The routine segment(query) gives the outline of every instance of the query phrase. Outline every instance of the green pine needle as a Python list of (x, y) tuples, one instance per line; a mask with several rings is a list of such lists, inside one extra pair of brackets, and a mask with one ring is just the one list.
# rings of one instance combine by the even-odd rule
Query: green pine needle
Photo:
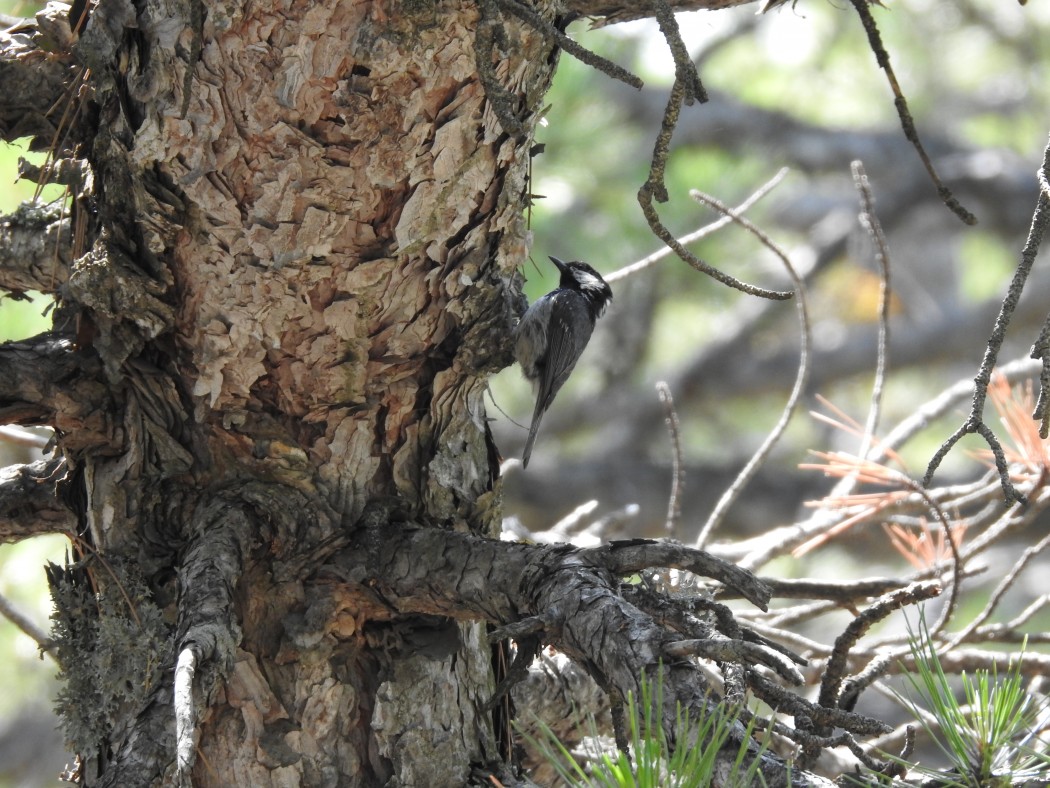
[[(923, 776), (937, 778), (938, 785), (948, 788), (994, 788), (1050, 779), (1050, 749), (1047, 742), (1036, 738), (1046, 721), (1048, 706), (1045, 698), (1038, 700), (1026, 692), (1019, 660), (1011, 663), (1003, 677), (995, 670), (976, 670), (972, 677), (964, 671), (960, 675), (965, 703), (960, 704), (943, 669), (930, 636), (924, 613), (920, 608), (918, 631), (909, 628), (909, 642), (916, 670), (906, 675), (913, 693), (896, 695), (913, 712), (931, 739), (944, 754), (951, 765), (947, 773), (894, 758)], [(931, 715), (937, 724), (929, 721)]]

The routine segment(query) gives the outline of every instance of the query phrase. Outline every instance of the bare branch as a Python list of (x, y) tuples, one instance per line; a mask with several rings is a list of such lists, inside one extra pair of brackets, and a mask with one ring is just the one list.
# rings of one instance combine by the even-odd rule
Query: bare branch
[(109, 417), (113, 410), (109, 388), (99, 380), (101, 373), (97, 357), (89, 353), (77, 352), (69, 341), (46, 334), (23, 342), (10, 342), (0, 345), (0, 423), (14, 423), (24, 425), (47, 424), (66, 434), (64, 446), (67, 451), (76, 451), (89, 446), (109, 446), (115, 439)]
[(695, 543), (698, 548), (703, 546), (731, 506), (764, 461), (789, 424), (804, 390), (808, 376), (811, 330), (803, 280), (784, 252), (764, 233), (748, 220), (734, 213), (717, 199), (695, 190), (690, 193), (693, 198), (711, 206), (745, 228), (780, 259), (793, 283), (801, 343), (798, 366), (794, 384), (780, 417), (769, 434), (719, 500), (700, 532)]
[[(945, 649), (951, 649), (969, 640), (981, 627), (995, 611), (1005, 595), (1014, 584), (1017, 578), (1030, 562), (1050, 545), (1050, 534), (1042, 539), (1036, 544), (1027, 548), (996, 588), (980, 613), (965, 627), (951, 639)], [(1015, 621), (1014, 626), (1019, 625)]]
[(36, 449), (43, 452), (50, 444), (53, 433), (41, 434), (22, 427), (7, 425), (0, 425), (0, 442)]
[[(588, 18), (594, 28), (621, 22), (653, 17), (652, 7), (646, 3), (639, 3), (632, 0), (569, 0), (565, 5), (575, 16)], [(671, 0), (670, 7), (675, 13), (705, 9), (715, 10), (754, 2), (756, 0)]]
[(1050, 437), (1050, 316), (1049, 314), (1040, 332), (1030, 351), (1030, 357), (1041, 361), (1038, 398), (1031, 418), (1040, 422), (1039, 433), (1044, 440)]
[(765, 577), (761, 579), (772, 589), (774, 598), (818, 599), (836, 601), (839, 605), (852, 603), (861, 599), (874, 597), (895, 591), (909, 584), (909, 580), (885, 578), (862, 578), (846, 581), (776, 578)]
[(50, 636), (29, 617), (19, 610), (4, 596), (0, 594), (0, 614), (33, 640), (42, 652), (52, 654), (53, 645)]
[(67, 281), (71, 260), (71, 238), (69, 220), (63, 217), (61, 206), (23, 203), (14, 213), (0, 219), (0, 288), (12, 291), (34, 290), (48, 293), (54, 292)]
[[(632, 263), (604, 276), (607, 283), (613, 283), (643, 270), (674, 253), (674, 249), (669, 246), (664, 246), (633, 264)], [(734, 213), (743, 214), (759, 200), (771, 192), (786, 176), (789, 170), (783, 167), (771, 178), (739, 205), (733, 208)], [(732, 217), (723, 216), (718, 219), (676, 240), (679, 245), (684, 246), (699, 240), (732, 223)]]
[(884, 70), (895, 98), (895, 103), (905, 136), (912, 143), (939, 195), (947, 207), (966, 224), (973, 225), (977, 222), (976, 217), (961, 205), (948, 188), (943, 184), (922, 144), (901, 89), (891, 65), (869, 5), (869, 0), (850, 0), (860, 18), (868, 37), (870, 46), (880, 67)]
[(749, 664), (763, 664), (794, 685), (801, 686), (804, 682), (804, 678), (798, 668), (774, 650), (741, 640), (730, 640), (722, 638), (709, 638), (672, 641), (664, 646), (664, 655), (673, 658), (696, 657), (718, 661), (724, 661)]
[(66, 473), (65, 459), (57, 458), (24, 465), (13, 465), (0, 469), (0, 543), (13, 542), (47, 533), (75, 533), (77, 527), (76, 516), (59, 502), (56, 486)]
[[(54, 121), (49, 116), (50, 109), (64, 97), (74, 78), (75, 68), (70, 57), (63, 58), (55, 51), (46, 51), (38, 45), (36, 29), (20, 29), (14, 32), (0, 31), (0, 83), (5, 87), (0, 99), (0, 138), (8, 142), (23, 137), (50, 139), (55, 131)], [(55, 5), (39, 13), (36, 27), (43, 25), (57, 31), (64, 29), (68, 37), (67, 9)]]
[(842, 634), (836, 640), (822, 677), (818, 702), (825, 707), (835, 707), (839, 705), (840, 693), (850, 651), (871, 627), (895, 611), (907, 605), (912, 605), (939, 595), (942, 589), (940, 583), (915, 583), (914, 584), (892, 592), (882, 597), (853, 619)]
[[(968, 419), (942, 445), (931, 460), (923, 480), (923, 486), (929, 486), (936, 471), (944, 457), (964, 435), (977, 433), (984, 437), (995, 454), (1004, 494), (1007, 500), (1022, 501), (1023, 497), (1010, 480), (1000, 445), (983, 421), (983, 413), (992, 373), (1012, 316), (1019, 301), (1050, 221), (1050, 195), (1042, 187), (1032, 217), (1029, 233), (1020, 260), (1000, 309), (979, 370), (974, 380), (973, 401)], [(1048, 142), (1039, 174), (1040, 183), (1046, 183), (1050, 171), (1050, 140)]]
[(586, 48), (568, 36), (560, 29), (546, 20), (532, 9), (515, 0), (495, 0), (499, 8), (517, 17), (556, 42), (560, 48), (577, 59), (603, 73), (636, 89), (641, 89), (644, 84), (640, 78), (622, 67)]
[(855, 186), (860, 194), (861, 202), (860, 222), (868, 231), (874, 244), (875, 258), (880, 270), (880, 290), (878, 316), (878, 350), (876, 356), (876, 368), (868, 417), (865, 427), (862, 446), (857, 452), (861, 458), (867, 457), (870, 444), (878, 428), (883, 390), (885, 383), (889, 334), (890, 268), (887, 242), (874, 208), (874, 199), (862, 161), (856, 160), (851, 165)]
[(684, 86), (684, 102), (691, 105), (696, 101), (704, 103), (708, 98), (695, 65), (692, 61), (681, 35), (671, 4), (668, 0), (653, 0), (652, 8), (662, 34), (668, 44), (675, 64), (676, 74), (676, 81)]
[(667, 542), (655, 542), (647, 540), (631, 540), (624, 542), (613, 542), (591, 550), (582, 551), (584, 555), (594, 555), (600, 564), (616, 575), (623, 576), (654, 567), (666, 567), (684, 570), (705, 577), (717, 580), (732, 588), (753, 604), (764, 610), (770, 597), (769, 589), (749, 572), (700, 550)]
[(681, 499), (684, 482), (684, 463), (680, 435), (680, 427), (672, 396), (669, 388), (666, 383), (661, 381), (656, 386), (659, 397), (665, 409), (665, 418), (672, 450), (672, 484), (668, 502), (668, 510), (665, 527), (669, 537), (674, 537), (681, 518)]
[[(652, 203), (654, 195), (652, 183), (647, 183), (638, 191), (638, 199), (648, 223), (654, 234), (676, 252), (681, 259), (696, 269), (733, 288), (750, 295), (773, 300), (789, 300), (793, 292), (770, 290), (746, 283), (713, 267), (690, 252), (675, 239), (673, 235), (662, 223)], [(663, 193), (666, 201), (666, 190)]]

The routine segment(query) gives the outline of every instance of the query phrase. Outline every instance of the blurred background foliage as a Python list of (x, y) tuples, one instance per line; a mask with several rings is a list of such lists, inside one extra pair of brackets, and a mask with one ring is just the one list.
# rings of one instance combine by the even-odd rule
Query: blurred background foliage
[[(801, 267), (817, 265), (808, 282), (815, 351), (807, 399), (749, 499), (734, 508), (726, 529), (753, 531), (793, 520), (797, 501), (821, 489), (821, 479), (792, 470), (809, 449), (854, 448), (857, 439), (816, 423), (806, 413), (818, 392), (863, 423), (872, 392), (879, 280), (869, 239), (856, 220), (859, 203), (849, 172), (852, 159), (864, 161), (889, 245), (893, 292), (889, 381), (882, 424), (886, 430), (942, 388), (975, 373), (1000, 300), (1020, 254), (1037, 194), (1033, 175), (1042, 158), (1050, 87), (1041, 75), (1050, 50), (1047, 5), (920, 0), (873, 8), (882, 36), (924, 143), (942, 177), (980, 222), (967, 228), (942, 205), (899, 125), (891, 92), (850, 5), (804, 1), (758, 16), (755, 5), (678, 16), (712, 101), (683, 109), (667, 172), (670, 201), (658, 207), (664, 223), (679, 237), (718, 217), (688, 198), (694, 188), (736, 205), (783, 167), (791, 168), (786, 180), (747, 214)], [(629, 532), (659, 534), (666, 508), (671, 451), (653, 383), (668, 380), (682, 421), (688, 471), (684, 539), (705, 518), (724, 487), (775, 423), (794, 378), (799, 339), (793, 305), (770, 305), (760, 320), (751, 299), (708, 279), (673, 257), (615, 285), (615, 302), (579, 366), (546, 418), (528, 472), (508, 471), (507, 511), (537, 529), (592, 497), (608, 512), (636, 502), (642, 507)], [(525, 271), (531, 300), (556, 284), (547, 255), (587, 260), (607, 274), (660, 248), (639, 210), (635, 194), (646, 176), (673, 66), (654, 22), (630, 23), (592, 31), (582, 21), (570, 28), (582, 43), (647, 79), (646, 89), (636, 92), (562, 54), (533, 165), (533, 256)], [(691, 247), (705, 261), (751, 283), (776, 287), (788, 285), (780, 263), (745, 231), (731, 225)], [(510, 417), (527, 424), (532, 395), (514, 367), (492, 382), (494, 400)], [(1026, 354), (1043, 318), (1032, 283), (1002, 360)], [(910, 445), (904, 455), (919, 476), (939, 442), (959, 424), (955, 412)], [(506, 457), (517, 456), (526, 430), (500, 417), (494, 430)], [(950, 454), (943, 473), (965, 474), (973, 459), (961, 452)], [(755, 322), (730, 347), (718, 348), (749, 319)], [(786, 507), (782, 493), (785, 484), (797, 489)]]
[[(683, 110), (666, 176), (671, 201), (658, 207), (665, 224), (680, 236), (718, 218), (687, 197), (696, 188), (736, 205), (784, 166), (791, 170), (784, 182), (747, 214), (802, 266), (815, 268), (808, 281), (816, 354), (807, 398), (769, 464), (723, 526), (736, 534), (793, 522), (804, 499), (820, 496), (827, 484), (816, 474), (797, 471), (808, 449), (854, 448), (857, 439), (817, 423), (805, 414), (819, 392), (862, 423), (870, 400), (879, 282), (869, 241), (857, 223), (858, 200), (848, 169), (853, 158), (864, 160), (889, 244), (893, 281), (893, 316), (883, 431), (941, 389), (976, 372), (994, 315), (1024, 241), (1037, 192), (1034, 177), (1048, 135), (1050, 4), (987, 0), (904, 0), (873, 9), (922, 138), (943, 178), (981, 223), (966, 228), (943, 207), (899, 127), (891, 94), (850, 4), (803, 0), (758, 17), (757, 4), (678, 16), (712, 101)], [(599, 500), (599, 516), (636, 504), (624, 535), (660, 534), (670, 482), (671, 453), (653, 383), (668, 380), (681, 418), (686, 470), (682, 539), (693, 534), (725, 487), (777, 419), (795, 374), (799, 336), (792, 304), (761, 305), (669, 258), (615, 286), (616, 299), (576, 372), (546, 417), (529, 471), (507, 470), (506, 514), (541, 529), (589, 498)], [(556, 285), (548, 255), (588, 261), (607, 274), (660, 248), (637, 206), (636, 191), (644, 181), (674, 67), (654, 23), (638, 22), (592, 30), (581, 20), (569, 29), (580, 42), (644, 77), (647, 88), (635, 92), (563, 54), (536, 140), (542, 147), (533, 161), (532, 259), (524, 269), (530, 301)], [(52, 666), (29, 639), (0, 618), (0, 659), (6, 667), (0, 704), (0, 787), (50, 785), (68, 756), (7, 749), (11, 724), (23, 732), (50, 706)], [(42, 564), (63, 557), (62, 538), (0, 547), (0, 592), (46, 628), (49, 609)], [(729, 226), (693, 247), (704, 260), (746, 281), (781, 288), (787, 281), (778, 261), (741, 229)], [(491, 382), (495, 438), (507, 457), (519, 456), (530, 414), (531, 394), (516, 368), (508, 368)], [(45, 302), (0, 301), (0, 333), (5, 340), (27, 337), (46, 328)], [(1026, 354), (1042, 320), (1038, 282), (1031, 283), (1003, 360)], [(14, 182), (21, 149), (0, 145), (0, 212), (34, 195), (33, 185)], [(937, 444), (959, 424), (960, 412), (928, 428), (906, 455), (919, 476)], [(943, 467), (945, 476), (973, 474), (973, 458), (957, 450)], [(846, 551), (836, 569), (877, 571), (870, 556), (859, 559)], [(0, 0), (0, 13), (31, 17), (36, 6)], [(5, 464), (31, 459), (24, 449), (10, 448)]]

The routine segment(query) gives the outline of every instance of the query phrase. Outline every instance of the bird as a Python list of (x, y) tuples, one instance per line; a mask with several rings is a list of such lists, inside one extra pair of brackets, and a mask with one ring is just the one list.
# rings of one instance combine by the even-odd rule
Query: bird
[(612, 290), (599, 273), (587, 263), (579, 261), (565, 262), (551, 255), (551, 260), (560, 272), (559, 286), (530, 305), (515, 327), (514, 354), (525, 377), (537, 385), (537, 395), (531, 423), (522, 458), (522, 467), (527, 467), (542, 418), (574, 368), (590, 338), (597, 320), (604, 312), (613, 297)]

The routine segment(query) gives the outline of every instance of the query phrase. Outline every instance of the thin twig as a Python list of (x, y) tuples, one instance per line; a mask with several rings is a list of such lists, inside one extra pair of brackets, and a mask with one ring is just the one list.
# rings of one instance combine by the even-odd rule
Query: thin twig
[(684, 261), (693, 267), (730, 287), (755, 296), (777, 300), (786, 300), (792, 297), (792, 291), (773, 291), (745, 283), (713, 267), (686, 249), (662, 223), (653, 202), (667, 202), (668, 196), (664, 180), (670, 141), (679, 118), (681, 105), (686, 95), (686, 87), (681, 79), (676, 78), (670, 92), (661, 125), (654, 147), (648, 178), (638, 191), (638, 201), (652, 232), (677, 254)]
[(1038, 555), (1050, 545), (1050, 534), (1037, 543), (1026, 550), (999, 584), (981, 612), (975, 617), (973, 621), (951, 639), (945, 648), (951, 650), (972, 636), (987, 619), (992, 615), (1007, 592), (1014, 584), (1017, 578), (1030, 561)]
[(804, 390), (809, 370), (809, 351), (811, 340), (811, 329), (803, 281), (784, 252), (763, 232), (752, 223), (709, 195), (693, 190), (689, 195), (694, 199), (710, 206), (751, 232), (757, 239), (780, 259), (793, 283), (799, 322), (801, 343), (798, 369), (792, 390), (776, 425), (720, 498), (697, 538), (695, 544), (697, 548), (702, 548), (744, 488), (764, 461), (788, 425)]
[[(1013, 314), (1024, 288), (1050, 221), (1050, 195), (1042, 187), (1033, 214), (1027, 240), (1021, 254), (1021, 258), (999, 312), (979, 370), (974, 380), (973, 402), (968, 420), (946, 440), (931, 459), (923, 480), (923, 486), (929, 486), (935, 472), (946, 455), (964, 435), (978, 433), (984, 438), (993, 452), (1006, 501), (1024, 502), (1024, 497), (1014, 486), (1009, 477), (1008, 469), (1001, 445), (983, 421), (983, 412), (992, 373)], [(1041, 182), (1045, 182), (1050, 168), (1050, 141), (1048, 141), (1039, 175)]]
[(708, 101), (708, 96), (702, 84), (696, 66), (690, 57), (682, 37), (670, 3), (666, 0), (653, 0), (652, 8), (662, 34), (667, 42), (675, 64), (676, 80), (685, 87), (684, 102), (691, 105), (696, 101), (703, 103)]
[[(1050, 436), (1050, 316), (1049, 314), (1030, 352), (1030, 358), (1041, 360), (1040, 381), (1038, 397), (1031, 418), (1040, 422), (1039, 433), (1040, 437), (1045, 440)], [(1037, 178), (1040, 188), (1040, 194), (1045, 197), (1050, 198), (1050, 182), (1049, 184), (1045, 165), (1037, 174)]]
[(1032, 415), (1033, 419), (1040, 422), (1039, 433), (1044, 440), (1050, 437), (1050, 316), (1049, 314), (1030, 352), (1030, 357), (1041, 361), (1039, 394)]
[[(973, 392), (973, 379), (965, 379), (959, 381), (916, 409), (893, 428), (880, 443), (871, 459), (878, 461), (884, 459), (889, 451), (899, 449), (933, 422), (946, 415)], [(1038, 365), (1028, 359), (1016, 359), (998, 368), (998, 372), (1012, 383), (1027, 379), (1038, 369)]]
[(950, 190), (941, 180), (921, 142), (904, 96), (889, 60), (889, 56), (881, 40), (881, 36), (869, 6), (870, 0), (850, 0), (858, 14), (869, 40), (869, 45), (879, 65), (885, 73), (895, 98), (895, 105), (906, 138), (911, 142), (944, 204), (959, 218), (968, 225), (977, 224), (977, 218), (958, 202)]
[(746, 283), (710, 265), (689, 251), (677, 241), (671, 233), (661, 222), (653, 204), (653, 184), (647, 183), (639, 190), (638, 198), (644, 214), (654, 234), (663, 241), (684, 261), (696, 269), (732, 288), (751, 295), (772, 300), (789, 300), (792, 296), (794, 291), (783, 291), (771, 290)]
[(545, 19), (534, 10), (514, 0), (495, 0), (499, 8), (515, 16), (546, 36), (555, 40), (560, 48), (577, 59), (610, 77), (640, 90), (644, 85), (643, 81), (637, 76), (624, 68), (579, 44), (554, 25)]
[[(743, 544), (735, 555), (741, 566), (754, 569), (839, 526), (845, 517), (851, 517), (852, 513), (822, 509), (809, 519), (764, 535), (750, 550)], [(913, 411), (872, 448), (870, 462), (883, 462), (937, 420), (959, 406), (973, 391), (973, 379), (964, 379), (957, 382)], [(951, 506), (988, 499), (986, 486), (982, 481), (966, 487), (971, 492), (961, 492), (956, 487), (931, 490), (932, 495), (940, 500), (951, 500)], [(1011, 360), (997, 371), (1011, 382), (1028, 379), (1038, 368), (1036, 362), (1026, 358)], [(988, 509), (987, 517), (997, 519), (1002, 515), (1000, 504)], [(1001, 489), (1001, 483), (995, 474), (995, 489)], [(839, 488), (835, 488), (827, 497), (833, 497)], [(729, 555), (724, 549), (719, 554)], [(980, 520), (971, 518), (974, 523)]]
[(940, 635), (948, 624), (957, 607), (961, 583), (962, 561), (955, 534), (952, 528), (950, 519), (944, 510), (925, 488), (908, 477), (904, 477), (909, 487), (921, 496), (943, 529), (944, 538), (951, 554), (951, 564), (952, 574), (950, 590), (947, 601), (938, 620), (930, 630), (931, 635)]
[[(663, 246), (640, 260), (630, 264), (604, 276), (605, 281), (610, 284), (639, 272), (675, 253), (671, 246)], [(771, 192), (784, 178), (790, 170), (785, 167), (752, 193), (749, 197), (732, 210), (738, 214), (743, 214), (762, 198)], [(684, 246), (695, 242), (732, 223), (732, 219), (726, 215), (676, 240), (677, 244)]]
[[(677, 77), (670, 90), (658, 134), (654, 144), (649, 173), (646, 183), (639, 190), (639, 199), (644, 211), (646, 202), (650, 204), (654, 198), (658, 202), (666, 202), (668, 198), (665, 182), (665, 172), (671, 139), (679, 118), (682, 104), (686, 94), (686, 87)], [(643, 192), (649, 198), (643, 201)]]
[(47, 435), (42, 435), (17, 425), (0, 425), (0, 442), (42, 450), (46, 449), (52, 439)]
[[(874, 244), (874, 254), (880, 270), (880, 296), (878, 314), (878, 330), (875, 373), (871, 395), (871, 402), (865, 427), (860, 432), (861, 444), (857, 455), (863, 459), (868, 457), (880, 419), (881, 404), (885, 381), (888, 355), (890, 275), (888, 250), (884, 233), (874, 210), (874, 200), (862, 161), (856, 160), (851, 165), (854, 184), (861, 199), (860, 223), (869, 233)], [(856, 486), (857, 476), (852, 474), (842, 477), (834, 486), (827, 498), (843, 497), (850, 494)], [(823, 534), (814, 537), (795, 549), (795, 556), (805, 550), (807, 545), (815, 545), (838, 529), (848, 527), (845, 522), (827, 521), (828, 530)]]
[(917, 604), (940, 594), (941, 588), (938, 582), (917, 583), (889, 593), (880, 598), (853, 619), (836, 640), (822, 677), (818, 703), (825, 707), (838, 707), (841, 688), (850, 652), (864, 634), (875, 624), (905, 606)]
[(669, 538), (674, 538), (681, 520), (681, 501), (684, 488), (684, 463), (680, 435), (680, 426), (672, 395), (669, 387), (666, 382), (660, 381), (655, 385), (658, 395), (665, 412), (665, 423), (667, 427), (672, 450), (672, 484), (668, 502), (668, 510), (665, 525), (665, 529)]
[(858, 453), (860, 457), (866, 458), (880, 419), (881, 404), (886, 375), (889, 335), (889, 315), (890, 273), (888, 249), (884, 233), (874, 209), (874, 201), (867, 175), (861, 161), (857, 160), (851, 163), (854, 184), (859, 193), (861, 201), (860, 223), (869, 233), (874, 244), (874, 256), (880, 270), (880, 288), (876, 369), (871, 395), (871, 401), (862, 444)]
[(7, 619), (36, 643), (42, 652), (52, 654), (53, 643), (47, 632), (37, 626), (35, 622), (19, 610), (4, 596), (0, 593), (0, 614)]

